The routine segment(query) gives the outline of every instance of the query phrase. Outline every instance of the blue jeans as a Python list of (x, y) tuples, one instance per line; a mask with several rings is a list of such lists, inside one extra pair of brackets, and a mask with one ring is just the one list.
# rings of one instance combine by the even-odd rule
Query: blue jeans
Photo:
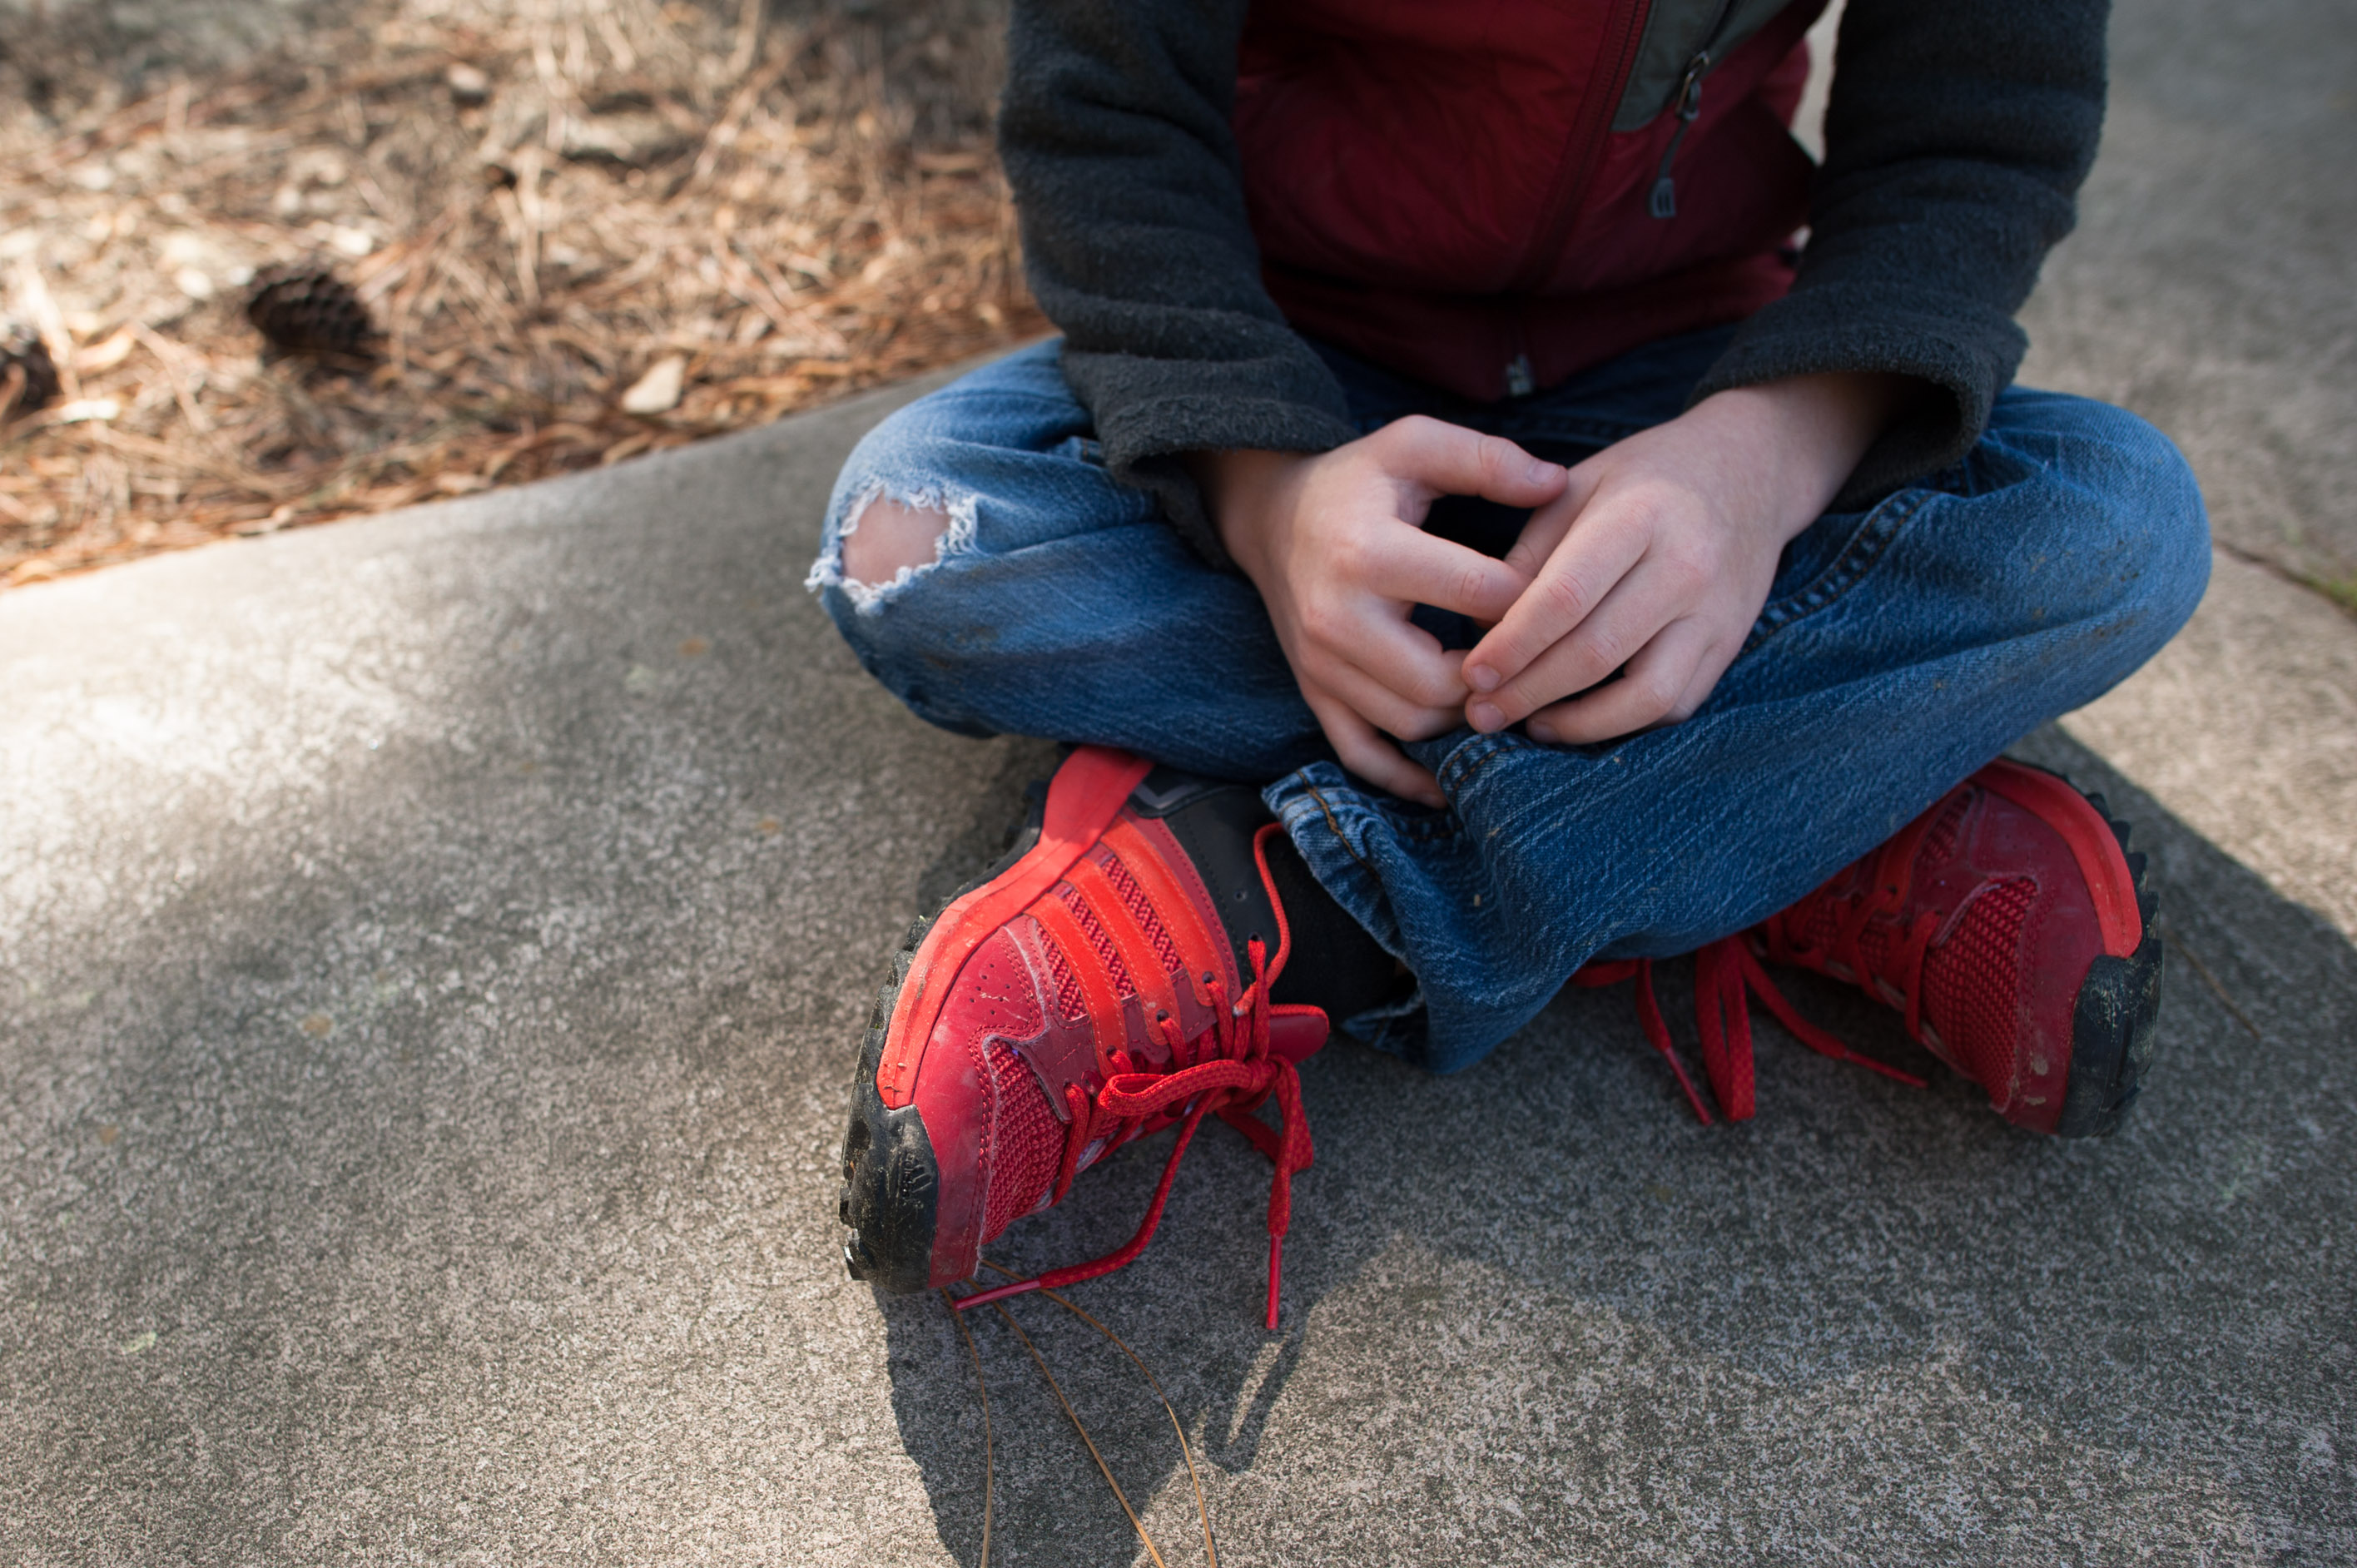
[[(1437, 811), (1385, 795), (1339, 767), (1297, 687), (1254, 587), (1202, 562), (1162, 522), (1149, 496), (1112, 481), (1049, 341), (1016, 353), (900, 410), (861, 442), (837, 480), (812, 584), (864, 666), (923, 719), (963, 734), (1011, 733), (1118, 746), (1191, 771), (1257, 784), (1321, 885), (1417, 979), (1406, 1003), (1340, 1022), (1348, 1031), (1438, 1072), (1469, 1066), (1526, 1022), (1588, 960), (1681, 954), (1764, 918), (1886, 838), (2036, 725), (2099, 696), (2160, 649), (2194, 610), (2210, 570), (2206, 514), (2192, 476), (2169, 440), (2132, 414), (2088, 400), (2013, 389), (1968, 459), (1856, 512), (1827, 514), (1792, 542), (1746, 648), (1690, 719), (1599, 746), (1557, 746), (1463, 728), (1405, 748), (1437, 778), (1449, 806)], [(1727, 338), (1717, 329), (1652, 344), (1544, 393), (1492, 405), (1466, 404), (1331, 354), (1362, 430), (1421, 411), (1568, 459), (1672, 417)], [(843, 580), (841, 540), (877, 495), (949, 514), (939, 560), (874, 588)], [(1511, 540), (1514, 515), (1470, 501), (1437, 510), (1431, 526), (1497, 553)], [(1418, 614), (1458, 646), (1447, 618)]]

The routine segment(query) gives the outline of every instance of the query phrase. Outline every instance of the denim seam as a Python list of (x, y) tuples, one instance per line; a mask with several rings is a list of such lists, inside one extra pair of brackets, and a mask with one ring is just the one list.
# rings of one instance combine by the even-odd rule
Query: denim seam
[(1305, 782), (1305, 789), (1308, 796), (1318, 803), (1329, 831), (1337, 840), (1369, 875), (1380, 878), (1375, 868), (1356, 847), (1337, 819), (1332, 806), (1317, 785)]
[(1451, 792), (1459, 791), (1470, 783), (1476, 775), (1490, 763), (1509, 751), (1523, 749), (1535, 744), (1501, 732), (1459, 747), (1444, 760), (1442, 772), (1449, 776)]
[(1831, 563), (1800, 590), (1765, 607), (1738, 657), (1747, 655), (1781, 630), (1825, 608), (1854, 588), (1873, 568), (1900, 532), (1923, 507), (1945, 492), (1917, 488), (1891, 497), (1875, 510)]

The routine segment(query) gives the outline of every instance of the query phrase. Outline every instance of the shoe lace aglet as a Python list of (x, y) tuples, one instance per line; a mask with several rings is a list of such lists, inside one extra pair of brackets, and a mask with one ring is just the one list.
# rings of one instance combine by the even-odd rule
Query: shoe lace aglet
[(961, 1314), (974, 1307), (993, 1303), (1043, 1288), (1043, 1279), (1037, 1277), (1016, 1280), (1012, 1283), (950, 1297), (953, 1309)]

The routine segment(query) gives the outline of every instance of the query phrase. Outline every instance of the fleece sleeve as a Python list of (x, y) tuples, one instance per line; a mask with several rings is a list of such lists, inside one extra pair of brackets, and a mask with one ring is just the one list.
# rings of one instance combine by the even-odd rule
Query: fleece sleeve
[(1693, 396), (1791, 375), (1850, 370), (1905, 373), (1936, 388), (1867, 453), (1835, 505), (1859, 507), (1899, 485), (1959, 461), (1982, 436), (1996, 396), (2010, 382), (2028, 344), (2013, 317), (2030, 293), (2045, 253), (2072, 229), (2076, 192), (2094, 157), (2105, 105), (2105, 0), (1851, 0), (1840, 23), (1826, 131), (1827, 156), (1813, 197), (1810, 236), (1792, 290), (1749, 318)]
[(1018, 207), (1028, 282), (1044, 312), (1064, 332), (1063, 371), (1093, 420), (1108, 467), (1117, 479), (1155, 492), (1168, 521), (1207, 559), (1227, 564), (1180, 456), (1219, 447), (1322, 452), (1354, 437), (1342, 392), (1322, 361), (1287, 325), (1261, 284), (1258, 254), (1246, 215), (1231, 117), (1244, 0), (1017, 0), (1010, 23), (1008, 82), (998, 128), (1002, 156)]

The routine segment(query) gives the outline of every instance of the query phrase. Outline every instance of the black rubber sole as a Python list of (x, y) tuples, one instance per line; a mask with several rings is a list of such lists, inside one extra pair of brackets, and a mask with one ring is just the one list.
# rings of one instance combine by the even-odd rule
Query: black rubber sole
[(2062, 1137), (2108, 1136), (2116, 1132), (2139, 1095), (2155, 1054), (2165, 949), (2156, 927), (2159, 894), (2144, 854), (2129, 850), (2129, 823), (2113, 819), (2100, 792), (2085, 796), (2109, 825), (2125, 855), (2132, 875), (2144, 934), (2136, 950), (2126, 959), (2099, 954), (2082, 987), (2074, 1009), (2072, 1053), (2063, 1107), (2053, 1132)]
[(944, 899), (941, 908), (911, 924), (892, 961), (890, 975), (875, 997), (856, 1069), (850, 1121), (843, 1148), (837, 1218), (850, 1230), (844, 1244), (844, 1260), (850, 1276), (888, 1291), (915, 1291), (928, 1286), (936, 1228), (941, 1176), (938, 1160), (916, 1104), (887, 1109), (876, 1086), (890, 1019), (919, 946), (942, 910), (966, 893), (1000, 875), (1038, 842), (1044, 811), (1045, 786), (1033, 787), (1024, 819), (1016, 825), (998, 861)]

